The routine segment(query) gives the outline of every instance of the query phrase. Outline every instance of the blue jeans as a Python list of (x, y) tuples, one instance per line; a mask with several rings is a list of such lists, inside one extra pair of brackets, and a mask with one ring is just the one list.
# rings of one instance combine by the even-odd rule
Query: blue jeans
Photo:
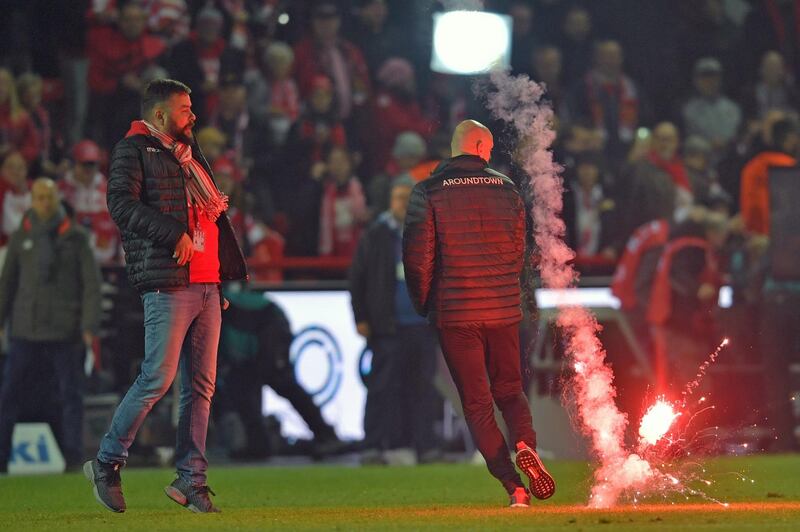
[(73, 465), (79, 462), (82, 456), (83, 392), (84, 379), (83, 372), (83, 362), (85, 354), (85, 348), (81, 342), (40, 342), (11, 338), (0, 392), (0, 466), (6, 465), (11, 456), (11, 447), (13, 430), (23, 401), (34, 401), (40, 398), (28, 397), (28, 391), (39, 375), (43, 366), (50, 365), (54, 368), (57, 381), (61, 410), (62, 427), (59, 441), (68, 465)]
[(175, 459), (178, 475), (184, 480), (196, 486), (205, 485), (208, 462), (205, 455), (207, 430), (211, 399), (215, 389), (217, 357), (221, 323), (220, 288), (215, 284), (192, 284), (188, 287), (176, 290), (147, 292), (143, 295), (145, 338), (145, 357), (138, 376), (118, 407), (112, 420), (110, 429), (101, 442), (97, 458), (102, 462), (125, 464), (129, 449), (142, 422), (153, 406), (169, 389), (178, 370), (180, 370), (180, 398)]

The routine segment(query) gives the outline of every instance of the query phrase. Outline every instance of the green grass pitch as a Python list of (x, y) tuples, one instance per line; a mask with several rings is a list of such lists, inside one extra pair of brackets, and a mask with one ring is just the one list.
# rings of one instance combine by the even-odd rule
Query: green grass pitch
[(88, 481), (79, 473), (56, 476), (0, 478), (0, 530), (27, 531), (49, 530), (66, 531), (123, 530), (127, 531), (192, 530), (420, 530), (659, 530), (800, 531), (800, 455), (710, 459), (705, 466), (714, 485), (704, 488), (707, 494), (730, 504), (727, 508), (695, 498), (676, 496), (603, 512), (585, 509), (591, 472), (589, 464), (574, 462), (553, 462), (548, 465), (558, 483), (558, 492), (549, 502), (535, 501), (530, 509), (506, 509), (506, 495), (483, 467), (464, 465), (440, 465), (402, 468), (324, 466), (272, 467), (211, 467), (209, 480), (223, 513), (215, 515), (194, 515), (166, 498), (162, 490), (174, 477), (167, 469), (130, 469), (122, 472), (128, 510), (125, 514), (111, 514), (94, 500)]

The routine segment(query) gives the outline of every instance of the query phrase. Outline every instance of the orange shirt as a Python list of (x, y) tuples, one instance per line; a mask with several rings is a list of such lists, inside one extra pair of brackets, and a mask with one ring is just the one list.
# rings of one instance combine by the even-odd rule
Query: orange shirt
[(779, 152), (764, 152), (757, 155), (746, 164), (741, 173), (740, 208), (745, 227), (748, 231), (768, 236), (770, 228), (770, 211), (768, 173), (771, 167), (785, 167), (794, 166), (798, 163), (792, 156)]

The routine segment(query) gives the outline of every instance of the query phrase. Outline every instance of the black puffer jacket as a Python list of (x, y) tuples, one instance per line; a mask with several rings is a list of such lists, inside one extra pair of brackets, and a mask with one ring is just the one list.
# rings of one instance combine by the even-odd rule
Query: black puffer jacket
[[(189, 286), (189, 265), (179, 266), (173, 256), (178, 241), (183, 234), (188, 232), (188, 211), (183, 172), (176, 158), (156, 140), (146, 135), (132, 135), (118, 142), (112, 153), (107, 199), (110, 213), (121, 232), (128, 276), (132, 284), (141, 292)], [(247, 278), (245, 260), (237, 243), (228, 216), (218, 217), (220, 273), (221, 280), (242, 280)], [(211, 173), (208, 164), (195, 144), (193, 151), (195, 158)]]
[(416, 185), (412, 193), (407, 213), (403, 244), (406, 281), (411, 298), (418, 312), (438, 327), (475, 325), (503, 326), (520, 322), (520, 277), (525, 249), (525, 213), (522, 199), (515, 185), (509, 178), (488, 168), (485, 161), (476, 156), (462, 155), (445, 161), (439, 165), (430, 178)]

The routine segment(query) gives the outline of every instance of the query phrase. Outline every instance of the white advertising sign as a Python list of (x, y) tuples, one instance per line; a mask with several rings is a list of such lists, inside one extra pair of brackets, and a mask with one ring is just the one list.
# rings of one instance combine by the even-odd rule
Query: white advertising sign
[(9, 475), (47, 474), (62, 473), (65, 469), (65, 461), (50, 427), (48, 423), (16, 423), (12, 438), (12, 452), (8, 467)]
[[(295, 366), (295, 373), (298, 381), (313, 397), (316, 404), (321, 407), (324, 419), (333, 426), (341, 439), (358, 440), (363, 438), (363, 417), (366, 391), (360, 376), (359, 365), (366, 346), (364, 339), (357, 334), (350, 304), (350, 294), (344, 290), (328, 291), (279, 291), (267, 292), (267, 296), (278, 304), (286, 314), (295, 336), (291, 349), (291, 358)], [(287, 400), (278, 395), (268, 386), (264, 386), (262, 397), (262, 414), (275, 416), (280, 420), (283, 436), (292, 439), (311, 438), (312, 434), (300, 417)]]

